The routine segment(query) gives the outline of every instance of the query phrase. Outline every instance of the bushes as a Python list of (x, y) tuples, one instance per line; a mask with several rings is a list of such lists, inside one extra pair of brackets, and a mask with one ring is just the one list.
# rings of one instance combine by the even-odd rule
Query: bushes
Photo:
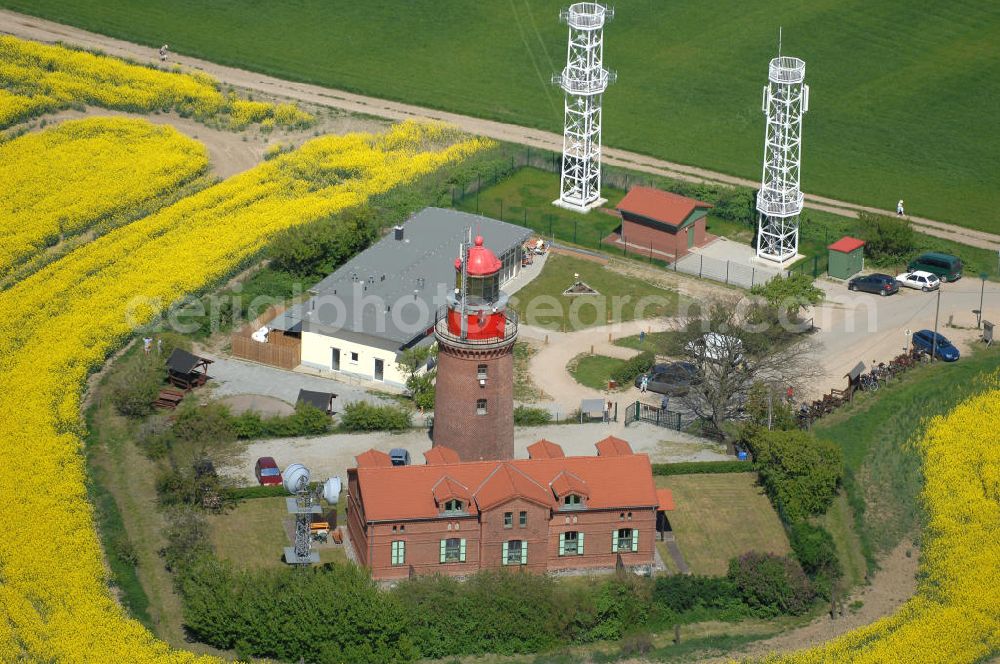
[(206, 554), (191, 560), (179, 577), (179, 589), (183, 599), (184, 623), (199, 639), (218, 648), (235, 649), (240, 658), (265, 657), (289, 661), (378, 663), (404, 662), (413, 659), (415, 651), (405, 631), (405, 614), (394, 596), (379, 591), (365, 569), (352, 565), (328, 565), (307, 569), (281, 568), (240, 572)]
[(864, 250), (865, 255), (872, 263), (878, 265), (905, 263), (917, 249), (916, 237), (908, 221), (895, 218), (861, 212), (858, 216), (860, 225), (863, 230), (862, 237), (866, 242)]
[(411, 427), (411, 412), (400, 407), (388, 405), (374, 405), (363, 401), (351, 402), (345, 406), (340, 418), (341, 427), (347, 431), (403, 430)]
[(655, 355), (651, 352), (646, 351), (630, 359), (622, 366), (611, 374), (610, 378), (615, 381), (620, 385), (626, 385), (634, 381), (636, 377), (650, 370), (655, 361)]
[(843, 575), (838, 559), (832, 535), (824, 527), (803, 521), (795, 524), (790, 528), (790, 541), (793, 551), (803, 570), (812, 581), (817, 594), (825, 598), (830, 596), (833, 583)]
[(267, 437), (285, 437), (318, 435), (328, 432), (331, 427), (331, 419), (326, 413), (309, 404), (297, 403), (293, 414), (286, 416), (276, 416), (264, 418), (254, 411), (247, 411), (233, 418), (233, 428), (238, 439), (249, 439)]
[(753, 470), (753, 465), (746, 461), (731, 460), (733, 461), (717, 461), (662, 463), (652, 463), (652, 471), (654, 475), (666, 476), (675, 475), (702, 474), (733, 473), (749, 472)]
[(153, 403), (156, 399), (165, 377), (165, 366), (161, 357), (154, 354), (147, 355), (143, 353), (131, 358), (122, 365), (110, 379), (108, 390), (111, 401), (119, 413), (128, 417), (139, 418), (149, 415), (153, 410)]
[(304, 278), (322, 278), (329, 274), (357, 253), (370, 245), (378, 237), (378, 227), (373, 210), (367, 206), (350, 209), (314, 223), (285, 230), (270, 243), (267, 252), (273, 268)]
[(702, 618), (706, 611), (720, 618), (735, 618), (747, 615), (748, 611), (733, 581), (725, 577), (673, 575), (658, 577), (655, 582), (652, 596), (655, 604), (677, 616), (681, 614), (695, 612)]
[(810, 515), (822, 515), (833, 501), (842, 476), (842, 452), (839, 446), (832, 442), (815, 438), (812, 434), (802, 431), (769, 431), (765, 429), (757, 432), (749, 441), (760, 476), (760, 480), (786, 523), (793, 523)]
[(514, 408), (513, 414), (514, 418), (514, 424), (518, 426), (534, 426), (547, 424), (551, 421), (552, 417), (551, 413), (546, 408), (530, 407), (521, 405)]
[(783, 614), (797, 615), (806, 612), (813, 599), (814, 595), (808, 580), (799, 565), (791, 559), (768, 553), (751, 552), (731, 560), (727, 577), (734, 585), (741, 599), (755, 615), (762, 617), (771, 617)]

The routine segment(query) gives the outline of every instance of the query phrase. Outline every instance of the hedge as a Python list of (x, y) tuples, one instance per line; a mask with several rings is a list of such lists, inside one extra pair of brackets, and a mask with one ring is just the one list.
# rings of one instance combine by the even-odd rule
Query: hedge
[(735, 473), (749, 472), (753, 471), (753, 464), (749, 461), (731, 460), (727, 461), (682, 462), (674, 463), (652, 463), (652, 471), (654, 475), (666, 476), (675, 475), (702, 474)]

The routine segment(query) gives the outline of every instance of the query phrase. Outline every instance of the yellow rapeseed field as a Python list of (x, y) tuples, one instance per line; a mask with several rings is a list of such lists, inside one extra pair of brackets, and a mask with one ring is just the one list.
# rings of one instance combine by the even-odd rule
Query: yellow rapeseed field
[(241, 128), (252, 122), (264, 122), (289, 127), (299, 127), (311, 124), (315, 118), (292, 105), (245, 101), (222, 93), (216, 80), (202, 73), (183, 73), (178, 69), (170, 71), (129, 63), (119, 59), (55, 45), (47, 45), (0, 35), (0, 128), (42, 113), (76, 105), (90, 105), (119, 110), (147, 113), (156, 110), (174, 110), (202, 121), (223, 115), (234, 128)]
[(146, 204), (173, 191), (207, 170), (208, 156), (205, 146), (167, 126), (159, 126), (140, 120), (116, 118), (94, 118), (66, 122), (38, 133), (27, 134), (0, 145), (0, 164), (11, 165), (0, 182), (0, 275), (61, 239), (87, 229), (102, 220), (117, 215), (129, 215)]
[(101, 366), (108, 354), (127, 339), (134, 325), (143, 323), (169, 303), (224, 276), (259, 251), (273, 233), (287, 227), (321, 218), (477, 151), (487, 143), (478, 139), (457, 141), (448, 128), (407, 123), (378, 136), (362, 134), (314, 139), (297, 151), (276, 158), (87, 244), (0, 293), (0, 373), (4, 378), (0, 399), (0, 450), (5, 478), (0, 488), (0, 661), (187, 662), (197, 659), (191, 654), (171, 650), (123, 613), (110, 594), (84, 484), (85, 470), (81, 453), (80, 394), (87, 374)]
[(769, 661), (798, 664), (831, 663), (873, 664), (878, 663), (948, 664), (978, 661), (1000, 650), (1000, 446), (997, 434), (1000, 429), (1000, 392), (994, 375), (992, 389), (960, 405), (948, 415), (933, 419), (918, 446), (924, 460), (925, 486), (922, 493), (928, 519), (922, 538), (923, 555), (918, 593), (894, 615), (854, 631), (818, 648)]

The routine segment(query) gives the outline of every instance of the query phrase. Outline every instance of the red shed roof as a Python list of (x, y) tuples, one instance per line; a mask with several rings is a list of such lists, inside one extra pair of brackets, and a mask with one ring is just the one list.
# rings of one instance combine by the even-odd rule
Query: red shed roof
[(542, 439), (526, 447), (530, 459), (565, 458), (565, 454), (561, 446), (545, 439)]
[(839, 240), (829, 245), (827, 249), (845, 253), (850, 253), (865, 245), (865, 241), (855, 238), (849, 236), (845, 236)]
[[(469, 248), (468, 253), (468, 263), (467, 274), (471, 276), (485, 276), (493, 274), (501, 270), (502, 264), (493, 252), (488, 248), (484, 246), (484, 240), (482, 236), (476, 236), (474, 242), (474, 246)], [(456, 267), (460, 269), (462, 262), (456, 261)]]
[(627, 441), (613, 436), (609, 436), (595, 444), (599, 456), (604, 457), (621, 456), (632, 455), (633, 451)]
[(392, 467), (391, 457), (386, 453), (375, 449), (371, 449), (355, 457), (358, 467)]
[(658, 504), (658, 510), (663, 511), (671, 511), (675, 510), (675, 504), (671, 489), (665, 488), (658, 488), (656, 492)]
[(636, 186), (631, 188), (627, 195), (623, 198), (617, 206), (618, 211), (636, 215), (674, 227), (678, 226), (684, 222), (696, 208), (712, 208), (711, 204), (676, 194), (649, 187)]
[(457, 452), (450, 448), (443, 446), (435, 446), (423, 453), (425, 460), (428, 465), (435, 465), (457, 463), (461, 461)]
[(348, 472), (357, 474), (358, 488), (365, 515), (371, 521), (438, 518), (440, 514), (435, 494), (443, 495), (444, 490), (460, 491), (460, 487), (470, 487), (470, 514), (498, 506), (512, 499), (521, 498), (558, 509), (559, 503), (550, 485), (565, 482), (588, 492), (588, 509), (608, 509), (632, 507), (655, 507), (659, 504), (652, 476), (650, 461), (645, 454), (609, 457), (568, 457), (553, 459), (523, 459), (508, 461), (485, 461), (438, 465), (417, 465), (393, 467), (364, 466)]

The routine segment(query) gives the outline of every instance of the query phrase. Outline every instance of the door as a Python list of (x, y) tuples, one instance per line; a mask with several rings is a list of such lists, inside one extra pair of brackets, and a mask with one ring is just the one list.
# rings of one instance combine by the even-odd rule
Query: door
[(374, 359), (374, 380), (379, 381), (384, 381), (384, 361), (381, 359)]
[(334, 371), (340, 371), (340, 349), (336, 348), (331, 348), (331, 369)]
[(694, 244), (695, 236), (695, 229), (693, 225), (687, 229), (687, 248), (689, 249), (693, 248)]

